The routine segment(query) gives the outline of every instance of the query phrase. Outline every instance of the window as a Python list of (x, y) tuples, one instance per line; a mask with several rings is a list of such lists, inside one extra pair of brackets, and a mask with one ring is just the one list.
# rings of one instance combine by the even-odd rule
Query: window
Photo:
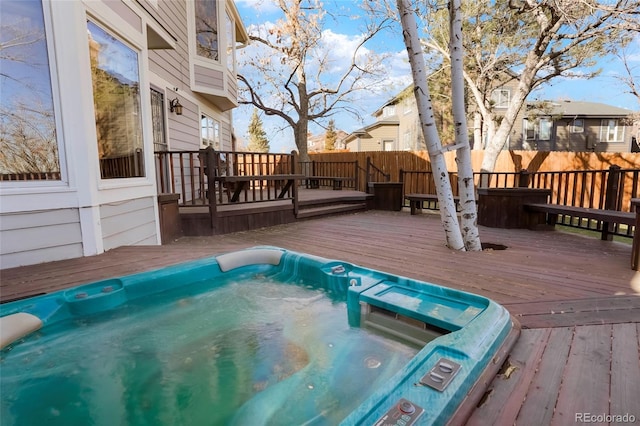
[(164, 94), (154, 89), (151, 89), (151, 110), (153, 134), (154, 151), (168, 151), (168, 145), (166, 140), (165, 123)]
[(60, 165), (50, 67), (47, 46), (47, 37), (42, 3), (38, 1), (2, 1), (2, 25), (0, 29), (0, 39), (2, 43), (0, 90), (0, 175), (2, 180), (60, 180)]
[(403, 137), (403, 149), (406, 151), (413, 149), (412, 133), (411, 130), (408, 130), (404, 132)]
[(584, 120), (582, 119), (574, 119), (571, 124), (570, 129), (570, 133), (583, 133), (584, 131)]
[(90, 55), (97, 139), (101, 176), (104, 179), (141, 177), (145, 176), (143, 160), (143, 147), (140, 86), (138, 52), (134, 50), (93, 22), (88, 20), (88, 43)]
[(212, 118), (208, 116), (203, 114), (201, 117), (201, 130), (202, 146), (205, 147), (211, 146), (216, 150), (220, 149), (220, 123)]
[(403, 99), (403, 112), (404, 114), (408, 114), (412, 112), (412, 98), (409, 96), (408, 96)]
[(548, 117), (542, 117), (537, 119), (532, 120), (528, 119), (524, 119), (523, 125), (525, 134), (525, 140), (534, 140), (547, 141), (551, 140), (552, 127), (552, 120)]
[(601, 122), (600, 140), (603, 142), (622, 142), (624, 135), (624, 126), (620, 126), (618, 120), (614, 119), (603, 119)]
[(525, 137), (526, 140), (536, 140), (535, 122), (532, 121), (528, 119), (524, 119), (524, 123)]
[(226, 54), (227, 66), (229, 71), (233, 72), (235, 68), (235, 48), (234, 50), (235, 42), (235, 38), (234, 23), (228, 12), (226, 14), (225, 26), (226, 34)]
[(217, 61), (219, 60), (218, 39), (217, 1), (207, 0), (194, 0), (195, 10), (195, 30), (196, 52), (198, 56)]
[(396, 113), (395, 109), (395, 105), (388, 105), (383, 108), (383, 118), (394, 116)]
[(493, 103), (495, 108), (508, 108), (510, 101), (510, 91), (507, 89), (497, 89), (492, 92), (491, 99)]
[(539, 127), (538, 140), (541, 140), (546, 141), (551, 140), (552, 121), (548, 118), (543, 117), (539, 119)]

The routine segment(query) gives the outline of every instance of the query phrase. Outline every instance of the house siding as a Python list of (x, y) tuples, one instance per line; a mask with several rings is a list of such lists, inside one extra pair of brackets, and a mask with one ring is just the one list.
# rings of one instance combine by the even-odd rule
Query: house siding
[(103, 242), (105, 251), (121, 246), (128, 245), (142, 245), (157, 244), (157, 238), (155, 221), (154, 216), (154, 197), (146, 197), (112, 204), (104, 204), (100, 206), (100, 218), (102, 226)]
[(163, 27), (169, 30), (171, 35), (177, 39), (175, 49), (167, 50), (153, 50), (149, 51), (149, 71), (159, 76), (170, 84), (171, 89), (176, 88), (180, 91), (190, 91), (189, 57), (188, 46), (188, 26), (186, 13), (186, 3), (177, 1), (159, 1), (157, 10), (151, 6), (147, 6), (146, 9)]
[(123, 19), (140, 33), (142, 32), (142, 21), (140, 17), (130, 8), (122, 1), (108, 1), (104, 3), (111, 9), (119, 16)]
[(208, 68), (196, 65), (194, 67), (194, 75), (195, 85), (199, 87), (207, 87), (205, 88), (221, 91), (224, 89), (224, 73), (221, 71)]
[(82, 235), (78, 209), (70, 208), (45, 211), (24, 212), (0, 215), (0, 268), (8, 268), (31, 264), (79, 257), (83, 256)]
[[(46, 38), (51, 68), (62, 180), (54, 184), (46, 181), (40, 191), (38, 182), (0, 183), (0, 187), (12, 190), (0, 192), (0, 266), (4, 268), (95, 254), (123, 245), (146, 244), (159, 244), (158, 223), (154, 169), (152, 130), (152, 113), (163, 119), (168, 149), (176, 151), (198, 151), (201, 145), (201, 114), (205, 113), (219, 121), (222, 147), (231, 149), (232, 128), (230, 108), (235, 107), (236, 99), (228, 95), (237, 92), (237, 76), (226, 68), (226, 63), (199, 68), (197, 77), (205, 84), (217, 87), (197, 86), (194, 75), (194, 62), (189, 45), (192, 4), (186, 0), (172, 1), (85, 0), (72, 2), (44, 2), (44, 11), (51, 23), (47, 28)], [(92, 91), (91, 57), (87, 48), (87, 15), (99, 23), (104, 29), (138, 53), (140, 86), (147, 89), (141, 91), (141, 118), (146, 170), (144, 176), (128, 179), (101, 179), (98, 164), (99, 157)], [(151, 86), (165, 95), (163, 117), (149, 106)], [(177, 97), (184, 109), (181, 115), (169, 110), (170, 101)], [(194, 193), (200, 195), (198, 184), (194, 179)], [(231, 8), (229, 0), (218, 3)], [(244, 27), (238, 30), (246, 37)], [(188, 176), (186, 185), (192, 185)], [(179, 167), (179, 160), (172, 165)]]

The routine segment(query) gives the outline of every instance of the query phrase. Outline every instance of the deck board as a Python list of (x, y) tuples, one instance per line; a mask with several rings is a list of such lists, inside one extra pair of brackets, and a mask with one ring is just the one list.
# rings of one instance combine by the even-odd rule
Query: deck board
[(611, 331), (611, 325), (600, 325), (598, 326), (576, 327), (559, 394), (555, 412), (551, 424), (565, 425), (571, 422), (575, 422), (577, 413), (608, 413), (609, 409)]
[(529, 390), (516, 419), (516, 424), (524, 426), (550, 425), (553, 416), (557, 398), (562, 381), (562, 375), (571, 345), (573, 333), (573, 328), (565, 327), (550, 330), (544, 353), (537, 366), (537, 373), (531, 382)]
[(512, 350), (502, 370), (490, 386), (485, 395), (485, 399), (478, 404), (478, 408), (466, 423), (470, 426), (501, 425), (514, 424), (516, 417), (525, 398), (529, 383), (535, 374), (538, 362), (544, 351), (550, 331), (542, 329), (537, 329), (522, 335)]
[(56, 290), (93, 281), (134, 273), (258, 245), (270, 245), (352, 263), (487, 296), (506, 306), (524, 328), (509, 358), (515, 367), (508, 379), (501, 373), (490, 384), (491, 392), (469, 419), (469, 424), (573, 424), (576, 410), (617, 414), (632, 413), (639, 419), (637, 396), (640, 392), (639, 336), (640, 274), (629, 268), (630, 245), (555, 231), (536, 231), (479, 227), (482, 241), (506, 245), (507, 249), (468, 253), (451, 251), (444, 246), (444, 233), (437, 214), (412, 215), (406, 210), (398, 212), (374, 211), (303, 221), (267, 228), (210, 237), (186, 237), (164, 246), (134, 246), (117, 248), (101, 255), (0, 270), (0, 300)]
[(623, 414), (628, 413), (633, 414), (640, 422), (640, 347), (639, 343), (640, 333), (640, 324), (623, 324), (613, 329), (612, 342), (611, 379), (610, 406), (610, 413), (615, 414)]

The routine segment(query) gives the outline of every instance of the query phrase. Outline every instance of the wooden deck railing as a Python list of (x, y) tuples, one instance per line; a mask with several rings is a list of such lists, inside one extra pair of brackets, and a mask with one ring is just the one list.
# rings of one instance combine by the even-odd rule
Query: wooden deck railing
[[(482, 181), (486, 187), (499, 188), (520, 187), (541, 188), (550, 189), (552, 193), (550, 203), (570, 206), (625, 211), (631, 211), (631, 199), (640, 197), (640, 169), (622, 169), (617, 166), (612, 166), (606, 170), (581, 171), (533, 172), (522, 171), (516, 172), (474, 173), (474, 179), (477, 187)], [(400, 179), (403, 183), (403, 194), (414, 193), (432, 194), (436, 193), (432, 172), (428, 171), (408, 170), (400, 170)], [(601, 229), (602, 224), (596, 221), (584, 221), (577, 218), (568, 218), (563, 224), (574, 227), (589, 229)], [(613, 234), (629, 237), (633, 235), (633, 227), (618, 227)], [(458, 195), (457, 174), (451, 173), (450, 178), (454, 195)]]
[(195, 151), (164, 151), (155, 153), (156, 158), (157, 182), (160, 193), (170, 192), (180, 194), (179, 207), (200, 207), (210, 205), (209, 200), (213, 200), (215, 205), (220, 205), (292, 199), (294, 193), (289, 189), (282, 194), (283, 183), (272, 176), (286, 177), (295, 173), (293, 154), (281, 154), (222, 151), (216, 151), (211, 148)]

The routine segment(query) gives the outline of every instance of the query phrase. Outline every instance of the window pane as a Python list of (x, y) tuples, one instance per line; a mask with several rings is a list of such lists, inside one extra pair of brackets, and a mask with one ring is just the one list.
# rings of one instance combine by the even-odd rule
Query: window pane
[(142, 127), (140, 112), (140, 103), (138, 53), (92, 22), (88, 21), (88, 37), (91, 66), (98, 149), (102, 178), (123, 178), (144, 176)]
[(227, 64), (228, 70), (233, 72), (235, 64), (235, 51), (234, 47), (235, 43), (234, 38), (234, 24), (228, 13), (226, 15), (226, 38), (227, 50), (226, 48)]
[(551, 138), (551, 127), (552, 123), (549, 119), (541, 118), (539, 124), (540, 128), (539, 129), (539, 140), (550, 140)]
[(0, 180), (23, 180), (60, 179), (60, 168), (50, 72), (44, 19), (41, 1), (10, 1), (2, 0), (2, 22), (0, 29)]
[(199, 56), (218, 61), (218, 35), (217, 12), (217, 1), (209, 0), (195, 0), (195, 20), (196, 42), (196, 51)]
[(151, 110), (153, 130), (154, 151), (168, 151), (168, 146), (165, 133), (164, 96), (161, 92), (151, 89)]
[(571, 129), (571, 133), (583, 133), (584, 131), (584, 123), (583, 119), (575, 119), (573, 122)]
[(509, 106), (510, 98), (510, 91), (507, 89), (496, 89), (491, 93), (491, 98), (496, 108), (506, 108)]

